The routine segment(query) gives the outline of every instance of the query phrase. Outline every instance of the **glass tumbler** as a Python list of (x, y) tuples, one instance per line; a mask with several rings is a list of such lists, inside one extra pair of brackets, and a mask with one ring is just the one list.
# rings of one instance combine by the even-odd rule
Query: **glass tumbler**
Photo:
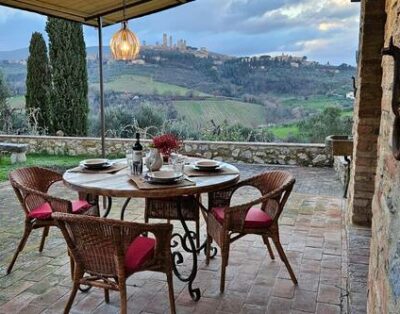
[(173, 170), (175, 175), (180, 176), (181, 176), (184, 174), (184, 170), (185, 160), (182, 155), (178, 155), (173, 159), (172, 166)]
[(129, 168), (129, 172), (132, 176), (133, 172), (133, 159), (132, 150), (126, 150), (126, 156), (127, 164)]

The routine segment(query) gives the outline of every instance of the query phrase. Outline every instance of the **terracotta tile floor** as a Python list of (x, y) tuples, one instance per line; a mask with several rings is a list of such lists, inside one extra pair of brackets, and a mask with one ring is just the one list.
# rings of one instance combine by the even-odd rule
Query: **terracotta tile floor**
[[(260, 237), (246, 236), (232, 245), (227, 275), (226, 290), (223, 295), (219, 295), (220, 258), (218, 254), (207, 267), (204, 262), (204, 254), (200, 254), (198, 272), (194, 286), (200, 288), (202, 297), (198, 303), (190, 299), (186, 285), (174, 278), (177, 313), (348, 313), (351, 304), (356, 312), (362, 313), (365, 308), (365, 287), (368, 262), (368, 231), (350, 227), (348, 238), (344, 222), (344, 201), (341, 197), (341, 186), (332, 169), (288, 167), (298, 180), (281, 219), (281, 240), (287, 255), (298, 278), (299, 284), (296, 288), (289, 279), (288, 273), (280, 260), (271, 260)], [(42, 254), (37, 253), (41, 233), (33, 231), (25, 249), (20, 255), (11, 274), (5, 276), (5, 271), (22, 233), (23, 214), (8, 182), (0, 183), (0, 313), (62, 313), (68, 297), (71, 285), (69, 263), (64, 242), (56, 228), (51, 231)], [(165, 275), (149, 272), (134, 274), (128, 281), (129, 313), (168, 313), (169, 308)], [(87, 293), (78, 293), (72, 308), (71, 313), (119, 313), (119, 294), (111, 292), (110, 304), (104, 304), (103, 290), (93, 289)], [(126, 215), (126, 220), (143, 221), (143, 200), (137, 200), (129, 205)], [(274, 167), (239, 165), (243, 177)], [(234, 202), (242, 202), (255, 196), (254, 190), (239, 190)], [(75, 194), (59, 184), (54, 189), (53, 193), (73, 198)], [(111, 216), (117, 217), (123, 200), (118, 200), (113, 205)], [(363, 258), (358, 258), (356, 264), (348, 263), (348, 252), (350, 256), (362, 254)], [(180, 230), (179, 223), (174, 223), (176, 230)], [(203, 222), (202, 231), (203, 239), (205, 227)]]

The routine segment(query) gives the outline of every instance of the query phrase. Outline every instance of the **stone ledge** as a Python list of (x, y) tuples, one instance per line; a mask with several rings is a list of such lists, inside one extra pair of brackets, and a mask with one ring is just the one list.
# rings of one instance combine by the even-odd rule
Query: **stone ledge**
[(29, 145), (25, 144), (11, 143), (0, 142), (0, 151), (4, 151), (12, 153), (25, 153), (28, 149)]
[[(224, 142), (202, 141), (184, 141), (181, 151), (184, 154), (229, 162), (239, 162), (260, 164), (294, 165), (319, 167), (332, 165), (332, 157), (326, 151), (325, 144), (291, 143), (271, 143), (249, 142)], [(84, 155), (101, 156), (101, 142), (100, 138), (88, 137), (69, 137), (47, 136), (7, 135), (0, 135), (0, 141), (5, 141), (15, 143), (25, 143), (30, 145), (29, 152), (34, 153), (41, 153), (71, 155)], [(130, 148), (135, 139), (111, 138), (106, 138), (106, 155), (116, 156), (115, 155), (123, 156), (126, 149)], [(146, 145), (151, 140), (143, 140)]]

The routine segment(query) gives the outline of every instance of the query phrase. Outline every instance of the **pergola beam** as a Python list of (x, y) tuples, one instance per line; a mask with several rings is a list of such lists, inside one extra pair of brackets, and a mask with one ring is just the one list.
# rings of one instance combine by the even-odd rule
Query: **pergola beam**
[(103, 27), (118, 23), (123, 21), (141, 17), (178, 6), (195, 0), (126, 0), (125, 6), (122, 0), (118, 1), (112, 0), (99, 0), (95, 1), (73, 0), (56, 1), (52, 0), (0, 0), (0, 6), (5, 6), (13, 8), (41, 14), (52, 17), (62, 18), (68, 20), (78, 22), (83, 24), (97, 27), (97, 18), (101, 16), (103, 19)]
[(109, 9), (109, 10), (98, 13), (95, 14), (84, 18), (85, 20), (86, 21), (87, 21), (101, 17), (107, 16), (107, 15), (115, 13), (121, 11), (146, 3), (152, 1), (150, 0), (141, 0), (136, 2), (128, 4), (127, 3), (124, 7), (123, 5), (115, 8)]

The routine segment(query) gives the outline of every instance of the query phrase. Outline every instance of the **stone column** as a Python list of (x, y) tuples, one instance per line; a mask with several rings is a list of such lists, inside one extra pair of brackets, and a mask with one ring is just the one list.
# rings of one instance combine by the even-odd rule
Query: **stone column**
[[(400, 162), (394, 158), (391, 147), (391, 142), (395, 115), (392, 111), (391, 105), (393, 97), (394, 79), (394, 61), (392, 57), (384, 56), (382, 63), (383, 72), (382, 87), (383, 94), (381, 106), (382, 110), (378, 146), (378, 158), (375, 183), (375, 192), (372, 205), (373, 216), (368, 288), (368, 313), (400, 313)], [(400, 47), (400, 0), (386, 0), (386, 10), (387, 16), (385, 36), (385, 46), (389, 45), (390, 38), (393, 37), (394, 46)]]
[(377, 144), (380, 124), (382, 92), (381, 83), (382, 79), (381, 52), (384, 42), (384, 33), (386, 17), (384, 0), (363, 0), (361, 3), (361, 9), (358, 70), (357, 81), (357, 94), (354, 111), (354, 123), (353, 130), (354, 144), (352, 166), (352, 172), (350, 180), (349, 195), (349, 215), (352, 222), (357, 224), (370, 225), (372, 217), (372, 200), (374, 192), (374, 184), (377, 162)]

